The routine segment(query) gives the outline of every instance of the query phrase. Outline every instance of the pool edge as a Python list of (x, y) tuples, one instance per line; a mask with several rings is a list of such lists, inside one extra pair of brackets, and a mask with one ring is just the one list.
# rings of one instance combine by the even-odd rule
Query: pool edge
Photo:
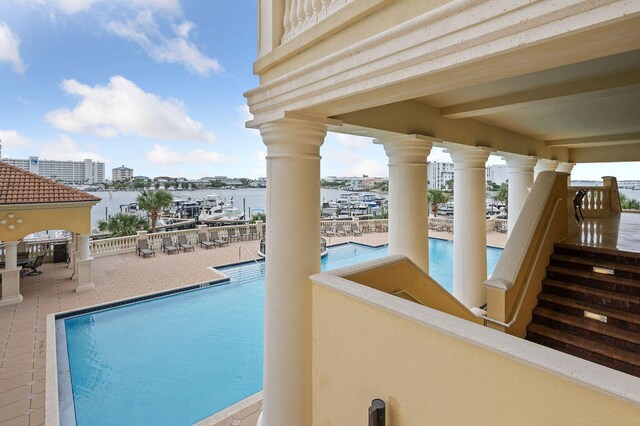
[(263, 390), (262, 390), (220, 411), (193, 424), (193, 426), (204, 426), (215, 425), (223, 421), (254, 404), (261, 402), (263, 398)]

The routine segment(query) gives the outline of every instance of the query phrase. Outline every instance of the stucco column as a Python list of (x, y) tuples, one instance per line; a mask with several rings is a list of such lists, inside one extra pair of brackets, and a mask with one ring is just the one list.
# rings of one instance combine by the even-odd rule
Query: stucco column
[(544, 171), (553, 171), (555, 172), (560, 162), (556, 160), (542, 159), (538, 159), (537, 163), (534, 169), (534, 180), (537, 179), (538, 174)]
[(267, 215), (269, 222), (266, 227), (267, 253), (266, 257), (265, 310), (264, 390), (263, 409), (260, 421), (262, 425), (310, 425), (312, 421), (312, 330), (311, 326), (312, 292), (309, 276), (320, 271), (320, 147), (328, 130), (325, 123), (288, 119), (261, 124), (260, 130), (264, 143), (267, 147)]
[(428, 241), (428, 222), (427, 159), (432, 147), (432, 139), (421, 135), (403, 135), (401, 136), (375, 140), (374, 143), (383, 145), (389, 160), (389, 194), (388, 198), (389, 214), (389, 254), (400, 254), (406, 256), (427, 273), (429, 266)]
[(512, 156), (508, 156), (503, 159), (506, 161), (508, 170), (508, 232), (511, 233), (526, 201), (534, 182), (534, 168), (537, 162), (536, 157)]
[(2, 275), (2, 299), (0, 299), (0, 306), (21, 303), (24, 297), (20, 294), (20, 274), (21, 268), (17, 268), (17, 251), (18, 241), (5, 241), (5, 268), (0, 270), (0, 274)]
[(95, 290), (94, 286), (92, 282), (91, 271), (91, 266), (93, 259), (91, 255), (89, 244), (90, 238), (90, 234), (77, 235), (77, 255), (78, 259), (76, 262), (76, 286), (75, 291), (80, 292), (88, 290)]
[(469, 308), (482, 306), (485, 302), (486, 296), (483, 283), (487, 278), (486, 251), (486, 162), (490, 153), (487, 149), (480, 148), (457, 148), (449, 150), (454, 164), (454, 253), (453, 288), (454, 296)]
[(568, 173), (569, 175), (567, 178), (567, 185), (571, 187), (571, 174), (572, 170), (575, 166), (575, 163), (574, 163), (563, 162), (558, 165), (556, 170), (557, 172)]

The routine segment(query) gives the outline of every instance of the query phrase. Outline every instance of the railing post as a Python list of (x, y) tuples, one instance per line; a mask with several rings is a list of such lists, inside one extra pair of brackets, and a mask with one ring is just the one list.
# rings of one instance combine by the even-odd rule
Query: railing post
[(258, 236), (258, 238), (262, 238), (262, 237), (264, 234), (264, 222), (260, 220), (257, 220), (255, 224), (256, 224), (256, 228)]
[(616, 213), (620, 213), (622, 211), (617, 182), (617, 178), (612, 176), (602, 176), (604, 189), (607, 190), (609, 195), (609, 207), (612, 214)]
[[(498, 278), (490, 278), (484, 282), (486, 290), (487, 306), (487, 317), (494, 319), (503, 323), (506, 322), (506, 292), (509, 286), (507, 282)], [(503, 332), (505, 332), (505, 327), (489, 321), (486, 325), (490, 328)]]

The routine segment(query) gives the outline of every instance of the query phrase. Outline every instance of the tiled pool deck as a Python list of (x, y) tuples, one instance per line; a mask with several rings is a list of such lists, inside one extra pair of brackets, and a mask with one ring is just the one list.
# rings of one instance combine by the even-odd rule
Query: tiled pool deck
[[(246, 250), (239, 248), (243, 245), (255, 254), (258, 249), (258, 241), (246, 241), (241, 243), (233, 243), (226, 247), (207, 250), (198, 248), (195, 252), (168, 255), (158, 252), (155, 258), (142, 259), (133, 253), (120, 254), (96, 258), (93, 263), (92, 275), (95, 291), (75, 293), (70, 271), (64, 263), (55, 264), (49, 263), (42, 266), (43, 275), (22, 278), (21, 291), (25, 301), (17, 305), (0, 307), (0, 425), (27, 425), (36, 426), (44, 424), (45, 382), (45, 340), (46, 318), (48, 314), (75, 309), (215, 279), (220, 276), (207, 268), (251, 259)], [(226, 426), (232, 425), (255, 426), (261, 403), (256, 403), (217, 423)], [(331, 238), (329, 245), (338, 244), (350, 240), (376, 245), (387, 242), (387, 233), (370, 233), (361, 237)], [(486, 238), (489, 245), (505, 247), (507, 235), (489, 231)], [(451, 239), (453, 234), (430, 231), (432, 237)]]

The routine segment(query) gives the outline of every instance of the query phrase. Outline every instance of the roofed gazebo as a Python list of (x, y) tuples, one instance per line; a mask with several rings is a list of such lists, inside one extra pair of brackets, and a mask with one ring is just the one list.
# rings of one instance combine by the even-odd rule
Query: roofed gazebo
[(89, 247), (91, 228), (91, 209), (101, 198), (29, 172), (0, 161), (0, 239), (5, 245), (5, 257), (4, 268), (0, 270), (2, 278), (2, 296), (0, 306), (22, 302), (20, 291), (20, 269), (18, 265), (18, 244), (28, 235), (45, 230), (65, 230), (73, 233), (76, 252), (72, 251), (77, 292), (92, 288), (91, 275), (91, 265), (92, 259)]

